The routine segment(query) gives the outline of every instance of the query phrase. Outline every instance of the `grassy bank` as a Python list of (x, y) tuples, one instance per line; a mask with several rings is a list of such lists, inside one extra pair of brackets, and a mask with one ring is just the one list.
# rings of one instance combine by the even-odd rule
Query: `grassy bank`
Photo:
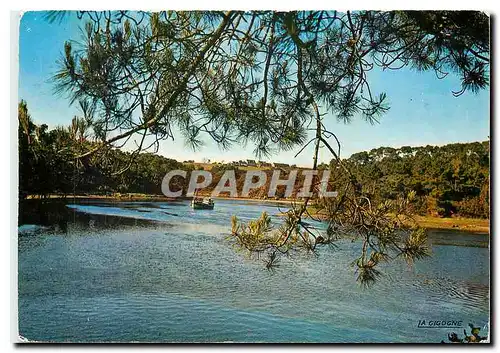
[(477, 233), (485, 233), (489, 234), (489, 220), (487, 219), (463, 218), (459, 217), (455, 218), (442, 218), (427, 216), (415, 216), (417, 223), (422, 227), (429, 229), (452, 230), (456, 230), (472, 232)]
[[(450, 230), (457, 230), (485, 234), (489, 234), (489, 219), (467, 218), (461, 217), (445, 218), (417, 215), (413, 217), (419, 226), (427, 229)], [(318, 210), (313, 206), (309, 206), (308, 210), (311, 215), (320, 219), (324, 219), (325, 215), (318, 212)]]

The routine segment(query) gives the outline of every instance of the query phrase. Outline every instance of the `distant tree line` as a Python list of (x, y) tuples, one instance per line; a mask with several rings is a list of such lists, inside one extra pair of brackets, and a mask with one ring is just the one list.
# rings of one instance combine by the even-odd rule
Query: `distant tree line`
[(490, 152), (489, 141), (478, 142), (449, 144), (444, 146), (436, 146), (414, 147), (406, 146), (399, 148), (381, 147), (370, 151), (353, 154), (346, 162), (350, 164), (364, 190), (368, 192), (378, 199), (395, 199), (398, 195), (413, 191), (417, 194), (414, 205), (416, 213), (447, 217), (457, 215), (467, 217), (489, 218), (489, 178)]
[[(21, 199), (30, 194), (44, 196), (51, 194), (94, 194), (127, 193), (161, 194), (161, 184), (164, 176), (169, 170), (180, 169), (190, 171), (196, 169), (193, 164), (184, 164), (157, 154), (142, 152), (137, 154), (131, 164), (131, 152), (108, 147), (99, 154), (77, 159), (76, 155), (96, 143), (84, 117), (74, 117), (70, 126), (49, 130), (46, 124), (37, 125), (32, 120), (25, 101), (20, 101), (18, 110), (19, 122), (19, 194)], [(489, 141), (451, 144), (443, 146), (405, 147), (398, 148), (382, 147), (354, 154), (343, 162), (349, 165), (363, 190), (379, 200), (394, 199), (413, 190), (417, 196), (413, 204), (416, 213), (440, 216), (489, 217)], [(246, 171), (227, 165), (217, 165), (212, 168), (213, 180), (204, 193), (211, 192), (227, 169), (234, 169), (237, 180), (237, 189), (241, 191)], [(267, 181), (263, 187), (251, 191), (250, 197), (264, 198), (271, 178), (272, 171), (266, 171)], [(171, 189), (187, 189), (188, 178), (173, 178)], [(336, 161), (332, 160), (332, 186), (346, 176), (335, 175)], [(303, 181), (303, 177), (299, 172), (292, 197), (296, 196)], [(284, 196), (284, 187), (280, 186), (276, 195), (280, 198)], [(281, 179), (287, 178), (288, 170), (282, 170)], [(327, 164), (321, 164), (318, 169), (328, 168)]]
[[(98, 155), (78, 159), (74, 157), (95, 144), (93, 134), (86, 121), (85, 117), (74, 117), (70, 126), (66, 127), (59, 126), (49, 131), (47, 124), (36, 125), (32, 120), (25, 101), (20, 101), (18, 109), (19, 127), (18, 131), (19, 167), (19, 195), (22, 200), (28, 195), (48, 196), (50, 194), (89, 194), (130, 193), (161, 194), (161, 183), (164, 176), (168, 171), (175, 169), (191, 170), (195, 167), (152, 153), (139, 153), (134, 157), (134, 162), (130, 163), (132, 153), (113, 148), (106, 148)], [(173, 179), (174, 187), (184, 187), (183, 179)]]

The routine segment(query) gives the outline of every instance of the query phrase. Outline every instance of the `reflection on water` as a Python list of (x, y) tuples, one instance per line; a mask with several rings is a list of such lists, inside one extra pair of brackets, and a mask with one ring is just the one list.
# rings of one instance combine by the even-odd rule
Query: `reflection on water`
[[(219, 200), (214, 211), (193, 211), (187, 202), (157, 203), (71, 203), (45, 207), (52, 212), (41, 219), (34, 208), (22, 215), (19, 242), (19, 318), (20, 334), (34, 340), (63, 341), (220, 342), (224, 341), (257, 342), (440, 342), (450, 330), (443, 329), (417, 329), (418, 320), (463, 320), (464, 326), (471, 322), (482, 327), (488, 323), (489, 277), (488, 237), (463, 233), (432, 233), (429, 238), (433, 256), (409, 268), (402, 262), (382, 269), (385, 275), (373, 289), (363, 290), (355, 281), (355, 274), (349, 265), (359, 251), (359, 243), (341, 242), (336, 250), (323, 248), (317, 258), (284, 259), (275, 274), (265, 270), (261, 262), (247, 259), (243, 253), (237, 252), (226, 240), (230, 227), (230, 217), (233, 213), (243, 220), (255, 219), (264, 210), (277, 219), (280, 212), (276, 205), (248, 202)], [(318, 229), (325, 225), (311, 221)]]

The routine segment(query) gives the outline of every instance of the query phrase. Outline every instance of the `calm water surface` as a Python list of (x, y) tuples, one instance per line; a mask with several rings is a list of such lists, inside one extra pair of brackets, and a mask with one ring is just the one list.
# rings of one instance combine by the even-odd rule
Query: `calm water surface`
[(462, 320), (465, 327), (470, 322), (482, 327), (481, 334), (486, 335), (489, 313), (489, 260), (488, 237), (484, 235), (450, 232), (430, 233), (432, 257), (419, 262), (411, 269), (402, 262), (383, 269), (384, 277), (372, 288), (366, 291), (356, 283), (354, 270), (349, 265), (359, 252), (359, 243), (340, 242), (337, 249), (321, 249), (320, 256), (283, 261), (274, 273), (265, 270), (262, 261), (248, 259), (244, 253), (237, 252), (227, 240), (231, 215), (236, 214), (242, 221), (257, 218), (263, 210), (277, 216), (280, 211), (276, 205), (250, 202), (218, 200), (214, 211), (192, 210), (187, 202), (164, 203), (154, 202), (107, 203), (99, 202), (79, 204), (69, 202), (59, 211), (64, 217), (53, 217), (34, 224), (25, 219), (19, 229), (19, 330), (21, 335), (31, 340), (65, 342), (117, 342), (128, 341), (153, 342), (441, 342), (452, 329), (417, 329), (418, 320)]

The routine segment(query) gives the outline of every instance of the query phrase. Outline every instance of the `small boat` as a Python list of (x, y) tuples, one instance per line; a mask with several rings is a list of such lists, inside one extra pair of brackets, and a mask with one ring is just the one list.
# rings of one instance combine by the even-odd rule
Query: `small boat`
[(191, 207), (194, 209), (207, 209), (212, 210), (214, 207), (214, 203), (212, 199), (210, 198), (201, 198), (197, 197), (197, 190), (196, 189), (194, 197), (191, 202)]
[(211, 210), (214, 209), (214, 203), (212, 199), (210, 198), (196, 198), (196, 197), (192, 199), (191, 203), (191, 207), (194, 209), (207, 209)]

